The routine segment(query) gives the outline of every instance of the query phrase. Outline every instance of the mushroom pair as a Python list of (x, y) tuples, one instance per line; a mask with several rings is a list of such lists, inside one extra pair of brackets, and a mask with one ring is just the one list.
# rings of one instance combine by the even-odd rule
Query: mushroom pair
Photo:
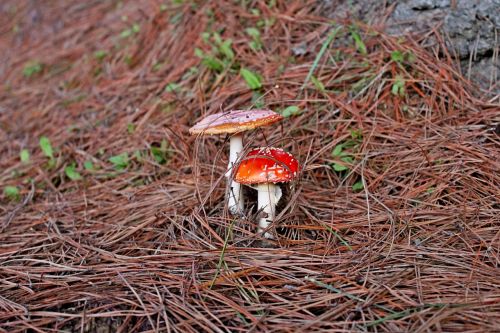
[[(251, 150), (244, 158), (240, 156), (243, 150), (242, 132), (274, 123), (283, 119), (281, 115), (269, 110), (236, 110), (227, 112), (219, 113), (208, 116), (190, 128), (189, 133), (199, 135), (230, 134), (230, 148), (228, 169), (225, 175), (229, 180), (234, 173), (234, 179), (230, 180), (229, 192), (227, 196), (229, 210), (233, 214), (238, 214), (242, 212), (244, 207), (244, 200), (240, 184), (257, 185), (258, 195), (258, 208), (269, 216), (259, 219), (259, 231), (265, 230), (273, 220), (275, 215), (275, 207), (281, 196), (281, 190), (275, 183), (291, 181), (298, 173), (298, 162), (292, 155), (277, 148), (259, 148)], [(271, 238), (270, 234), (266, 232), (264, 237)]]

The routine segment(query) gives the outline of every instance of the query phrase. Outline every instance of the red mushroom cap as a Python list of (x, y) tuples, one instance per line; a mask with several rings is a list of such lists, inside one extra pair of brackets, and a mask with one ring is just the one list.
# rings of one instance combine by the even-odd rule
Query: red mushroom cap
[(210, 135), (227, 133), (232, 134), (254, 129), (258, 127), (268, 125), (274, 123), (283, 119), (283, 116), (271, 110), (234, 110), (232, 111), (219, 113), (210, 115), (206, 117), (189, 129), (190, 134), (206, 134)]
[(297, 160), (289, 153), (279, 148), (265, 147), (251, 150), (240, 163), (236, 172), (235, 179), (238, 183), (245, 184), (275, 183), (282, 182), (288, 182), (297, 176), (299, 165)]

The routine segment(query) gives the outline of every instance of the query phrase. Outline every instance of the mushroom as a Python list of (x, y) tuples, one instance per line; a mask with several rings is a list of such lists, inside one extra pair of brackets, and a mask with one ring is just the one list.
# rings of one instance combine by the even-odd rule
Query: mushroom
[[(206, 117), (189, 129), (190, 134), (205, 134), (209, 135), (220, 134), (231, 134), (230, 139), (230, 148), (228, 169), (225, 176), (229, 179), (231, 176), (233, 168), (243, 148), (242, 132), (274, 123), (283, 119), (283, 116), (270, 110), (233, 110), (233, 111), (218, 113)], [(238, 182), (231, 180), (230, 190), (228, 196), (228, 206), (231, 213), (236, 214), (243, 212), (243, 202), (242, 191)]]
[[(236, 172), (235, 180), (242, 184), (256, 184), (258, 193), (258, 208), (268, 215), (259, 219), (259, 232), (265, 231), (273, 220), (276, 214), (276, 205), (281, 197), (282, 193), (280, 187), (275, 183), (289, 182), (297, 176), (299, 165), (297, 160), (289, 153), (279, 148), (265, 147), (251, 150), (240, 163)], [(265, 232), (264, 238), (272, 238), (271, 233)]]

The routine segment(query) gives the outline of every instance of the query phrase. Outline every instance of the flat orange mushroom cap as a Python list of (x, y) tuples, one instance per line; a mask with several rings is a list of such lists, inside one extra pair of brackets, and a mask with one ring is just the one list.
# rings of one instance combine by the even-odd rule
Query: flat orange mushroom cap
[(251, 150), (240, 163), (236, 172), (235, 181), (242, 184), (254, 184), (271, 183), (288, 182), (296, 177), (299, 169), (298, 161), (290, 154), (279, 148), (269, 148), (265, 147)]
[(189, 129), (189, 134), (206, 134), (210, 135), (215, 134), (228, 134), (237, 133), (274, 123), (283, 119), (283, 116), (271, 110), (234, 110), (232, 111), (219, 113), (210, 115), (206, 117)]

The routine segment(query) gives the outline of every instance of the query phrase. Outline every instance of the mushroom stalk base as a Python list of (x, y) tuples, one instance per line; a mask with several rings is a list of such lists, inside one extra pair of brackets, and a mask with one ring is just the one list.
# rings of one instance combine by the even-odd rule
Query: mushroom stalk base
[(243, 204), (242, 189), (240, 184), (231, 179), (230, 179), (234, 169), (239, 156), (243, 150), (243, 143), (241, 134), (235, 134), (230, 137), (230, 145), (229, 160), (228, 169), (226, 173), (226, 177), (230, 180), (230, 184), (228, 196), (228, 203), (229, 211), (233, 214), (238, 214), (243, 212)]
[[(259, 232), (262, 232), (267, 229), (274, 220), (276, 213), (276, 205), (280, 198), (282, 194), (281, 190), (279, 186), (272, 183), (257, 184), (258, 196), (258, 207), (264, 214), (268, 215), (259, 219)], [(265, 232), (264, 235), (265, 238), (273, 238), (272, 234), (268, 232)]]

